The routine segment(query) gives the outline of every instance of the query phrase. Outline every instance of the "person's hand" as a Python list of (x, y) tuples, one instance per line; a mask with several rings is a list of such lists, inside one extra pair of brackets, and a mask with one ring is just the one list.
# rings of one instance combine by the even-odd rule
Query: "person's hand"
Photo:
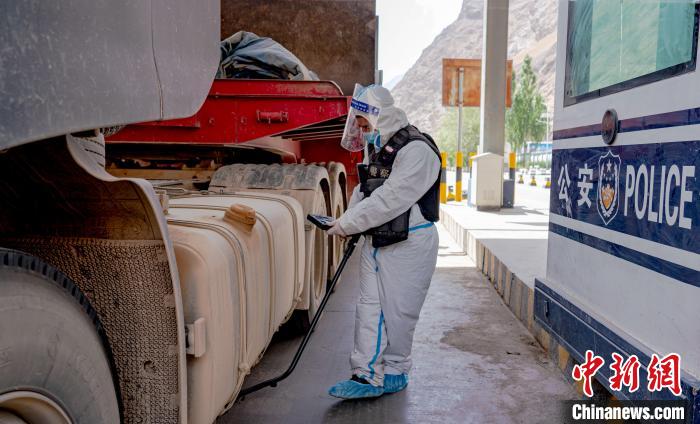
[(330, 223), (331, 227), (327, 231), (328, 235), (336, 235), (344, 238), (348, 236), (347, 235), (339, 223), (339, 220), (335, 220)]

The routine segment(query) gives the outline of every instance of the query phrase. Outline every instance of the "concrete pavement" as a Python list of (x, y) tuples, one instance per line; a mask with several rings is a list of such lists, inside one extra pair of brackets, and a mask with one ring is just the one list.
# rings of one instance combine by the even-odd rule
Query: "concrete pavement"
[(524, 184), (516, 184), (515, 199), (515, 207), (494, 212), (479, 212), (465, 203), (450, 203), (441, 206), (441, 221), (459, 245), (474, 261), (477, 267), (489, 280), (498, 294), (511, 311), (546, 350), (548, 356), (559, 368), (568, 381), (580, 392), (580, 384), (572, 380), (572, 369), (577, 363), (566, 346), (561, 344), (534, 319), (534, 281), (537, 277), (541, 278), (546, 277), (548, 240), (549, 197), (554, 194), (540, 185), (535, 187)]
[[(414, 341), (414, 367), (408, 388), (402, 392), (367, 401), (341, 401), (327, 395), (327, 387), (350, 376), (348, 359), (353, 343), (355, 301), (358, 293), (357, 254), (350, 262), (343, 280), (331, 299), (324, 316), (294, 374), (274, 389), (269, 388), (248, 397), (218, 419), (217, 424), (252, 423), (364, 423), (561, 423), (559, 400), (578, 398), (576, 392), (522, 324), (510, 313), (490, 283), (461, 250), (444, 229), (440, 228), (440, 248), (438, 264), (418, 325)], [(246, 381), (245, 386), (272, 376), (286, 368), (300, 338), (275, 340)]]
[[(530, 288), (534, 288), (534, 278), (546, 276), (549, 200), (550, 190), (540, 186), (534, 187), (516, 184), (515, 207), (494, 212), (479, 212), (474, 208), (468, 206), (466, 201), (461, 203), (449, 202), (441, 207), (443, 223), (465, 252), (469, 254), (473, 260), (478, 261), (482, 258), (477, 251), (477, 245), (485, 247)], [(483, 263), (477, 263), (481, 267)]]

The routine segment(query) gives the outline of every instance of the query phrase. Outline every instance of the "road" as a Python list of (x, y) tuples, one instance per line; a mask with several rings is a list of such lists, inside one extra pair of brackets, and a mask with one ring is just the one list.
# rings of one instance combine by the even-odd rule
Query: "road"
[[(562, 423), (559, 400), (577, 398), (574, 390), (521, 323), (511, 314), (491, 285), (457, 246), (444, 229), (440, 228), (440, 248), (437, 268), (423, 309), (414, 340), (414, 365), (409, 386), (405, 391), (374, 400), (342, 401), (329, 396), (326, 391), (333, 383), (350, 377), (348, 359), (353, 342), (355, 300), (358, 292), (357, 254), (352, 259), (343, 280), (335, 292), (306, 352), (294, 374), (278, 386), (251, 395), (217, 420), (217, 424), (254, 423), (509, 423)], [(273, 341), (259, 366), (255, 367), (245, 384), (249, 385), (280, 372), (288, 363), (299, 340), (298, 338)]]
[[(524, 184), (515, 184), (515, 204), (518, 206), (525, 206), (541, 212), (547, 212), (549, 209), (549, 199), (550, 189), (545, 188), (546, 179), (550, 177), (548, 174), (538, 174), (535, 176), (536, 186), (531, 186), (531, 177), (528, 173), (524, 173)], [(455, 185), (455, 175), (454, 171), (447, 170), (447, 186), (454, 189)], [(469, 182), (469, 177), (466, 173), (463, 178), (463, 191), (467, 191)], [(516, 174), (516, 183), (517, 177), (520, 173)]]

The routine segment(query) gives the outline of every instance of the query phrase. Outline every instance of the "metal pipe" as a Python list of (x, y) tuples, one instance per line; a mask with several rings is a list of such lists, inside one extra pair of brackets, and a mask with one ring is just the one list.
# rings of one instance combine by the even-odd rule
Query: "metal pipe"
[(455, 199), (458, 203), (462, 201), (462, 170), (463, 162), (462, 145), (463, 123), (463, 98), (464, 68), (460, 67), (459, 69), (458, 94), (458, 135), (457, 142), (456, 165), (456, 192)]
[(446, 174), (447, 156), (447, 152), (441, 152), (441, 163), (440, 186), (440, 202), (444, 204), (447, 202), (446, 183)]

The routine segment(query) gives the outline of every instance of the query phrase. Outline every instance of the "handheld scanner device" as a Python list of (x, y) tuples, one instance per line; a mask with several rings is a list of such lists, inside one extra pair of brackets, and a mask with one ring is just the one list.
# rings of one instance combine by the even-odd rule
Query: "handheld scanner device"
[(321, 229), (325, 231), (331, 228), (331, 224), (334, 220), (334, 218), (328, 216), (322, 215), (318, 215), (308, 214), (307, 218), (310, 222)]

